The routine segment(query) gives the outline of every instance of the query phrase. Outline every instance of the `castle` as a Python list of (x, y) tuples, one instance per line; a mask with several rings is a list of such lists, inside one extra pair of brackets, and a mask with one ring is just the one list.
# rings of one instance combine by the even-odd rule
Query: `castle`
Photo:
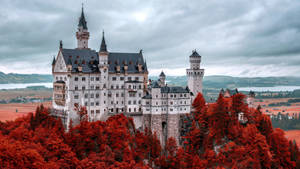
[(79, 106), (86, 106), (89, 121), (105, 120), (109, 116), (122, 113), (133, 118), (135, 125), (137, 129), (143, 129), (148, 128), (155, 132), (163, 145), (169, 137), (174, 137), (178, 144), (179, 134), (179, 121), (181, 116), (191, 112), (191, 102), (198, 92), (202, 92), (202, 81), (204, 74), (204, 69), (200, 69), (201, 56), (194, 50), (189, 58), (190, 67), (187, 71), (188, 83), (187, 87), (169, 86), (166, 83), (166, 75), (162, 71), (157, 81), (150, 81), (148, 78), (148, 71), (146, 62), (144, 59), (142, 50), (135, 53), (126, 53), (112, 52), (108, 50), (103, 32), (101, 44), (98, 51), (90, 49), (88, 45), (89, 33), (83, 9), (79, 18), (78, 31), (76, 32), (77, 44), (77, 48), (73, 49), (65, 49), (60, 41), (58, 54), (53, 60), (52, 64), (53, 86), (53, 108), (59, 112), (63, 112), (64, 122), (67, 128), (71, 119), (74, 123), (78, 117), (75, 108)]

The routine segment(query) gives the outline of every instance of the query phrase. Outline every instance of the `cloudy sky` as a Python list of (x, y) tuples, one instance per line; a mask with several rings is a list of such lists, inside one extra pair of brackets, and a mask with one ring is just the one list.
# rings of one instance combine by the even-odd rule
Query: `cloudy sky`
[(76, 48), (75, 34), (81, 10), (81, 3), (83, 2), (90, 35), (89, 47), (98, 50), (101, 40), (101, 33), (104, 28), (109, 51), (120, 52), (136, 52), (143, 49), (151, 75), (156, 75), (163, 69), (167, 75), (185, 75), (185, 69), (189, 66), (188, 57), (195, 48), (202, 57), (201, 65), (205, 70), (207, 75), (258, 76), (300, 76), (300, 0), (251, 0), (247, 1), (235, 0), (135, 0), (53, 0), (49, 1), (39, 0), (1, 0), (0, 13), (0, 71), (7, 73), (51, 73), (51, 63), (53, 56), (58, 53), (59, 40), (63, 40), (64, 48)]

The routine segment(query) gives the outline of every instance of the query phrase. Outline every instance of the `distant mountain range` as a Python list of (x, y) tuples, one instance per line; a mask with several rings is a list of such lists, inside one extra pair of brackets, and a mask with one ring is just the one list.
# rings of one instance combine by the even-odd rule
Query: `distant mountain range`
[[(284, 86), (300, 86), (300, 77), (254, 77), (250, 78), (246, 77), (234, 77), (228, 76), (216, 75), (214, 76), (205, 76), (203, 82), (204, 88), (208, 89), (219, 88), (217, 89), (223, 88), (227, 88), (250, 87), (261, 87)], [(17, 83), (33, 83), (52, 82), (52, 75), (32, 74), (16, 74), (12, 73), (6, 74), (0, 71), (0, 84)], [(186, 86), (187, 82), (187, 76), (167, 76), (166, 80), (169, 85), (173, 85)], [(149, 76), (149, 79), (157, 80), (157, 76)]]
[(0, 72), (0, 84), (18, 83), (37, 83), (48, 82), (52, 82), (52, 75), (33, 74), (18, 74), (12, 73), (6, 74), (2, 72)]
[[(263, 87), (284, 86), (300, 86), (300, 77), (250, 77), (252, 78), (244, 77), (236, 77), (217, 75), (213, 75), (215, 76), (204, 76), (203, 84), (204, 88), (208, 89), (219, 88), (217, 89), (224, 88), (230, 88), (230, 89), (242, 87)], [(166, 80), (168, 84), (173, 85), (187, 86), (187, 77), (185, 76), (167, 76)], [(153, 79), (157, 79), (157, 77), (151, 77), (151, 76), (148, 78)]]

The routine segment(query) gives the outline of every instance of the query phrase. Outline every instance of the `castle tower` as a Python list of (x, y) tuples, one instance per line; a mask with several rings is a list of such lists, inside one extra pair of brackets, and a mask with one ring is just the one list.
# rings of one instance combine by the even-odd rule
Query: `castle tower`
[(107, 67), (108, 65), (108, 53), (106, 44), (104, 34), (104, 30), (102, 33), (102, 39), (99, 51), (98, 53), (99, 57), (99, 64), (100, 68)]
[(201, 57), (197, 52), (195, 49), (192, 53), (189, 58), (190, 60), (190, 68), (188, 69), (187, 70), (188, 86), (190, 90), (193, 94), (194, 96), (192, 97), (196, 97), (197, 93), (202, 93), (202, 82), (204, 74), (204, 69), (200, 69)]
[(162, 71), (159, 76), (160, 87), (161, 86), (162, 87), (166, 85), (166, 81), (165, 83), (166, 76), (163, 71)]
[(87, 23), (85, 19), (83, 7), (82, 6), (82, 10), (81, 15), (79, 19), (78, 30), (76, 33), (77, 43), (77, 48), (80, 49), (84, 49), (88, 48), (89, 32), (88, 33)]
[(107, 116), (108, 110), (108, 106), (107, 95), (104, 94), (107, 93), (108, 93), (108, 85), (109, 87), (108, 78), (108, 67), (109, 69), (108, 60), (108, 53), (104, 35), (104, 30), (102, 33), (102, 39), (100, 47), (98, 54), (99, 58), (99, 62), (98, 67), (100, 72), (100, 76), (102, 89), (102, 101), (100, 104), (101, 107), (104, 107), (104, 109), (101, 113), (100, 118), (102, 120), (106, 118)]
[(255, 92), (251, 91), (250, 91), (247, 97), (247, 103), (249, 107), (255, 108), (254, 101), (255, 103)]

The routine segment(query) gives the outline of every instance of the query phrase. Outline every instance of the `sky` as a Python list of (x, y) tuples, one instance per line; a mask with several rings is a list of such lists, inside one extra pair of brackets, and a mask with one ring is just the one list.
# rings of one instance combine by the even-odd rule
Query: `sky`
[(195, 48), (202, 57), (201, 67), (205, 69), (205, 75), (226, 75), (242, 77), (291, 76), (300, 76), (300, 0), (253, 0), (249, 1), (233, 0), (120, 0), (53, 0), (49, 1), (39, 0), (0, 0), (0, 71), (7, 73), (30, 73), (51, 74), (51, 64), (53, 57), (57, 55), (59, 46), (59, 40), (63, 41), (64, 48), (76, 48), (77, 44), (75, 35), (81, 10), (82, 3), (84, 3), (84, 10), (88, 28), (90, 34), (89, 47), (98, 51), (101, 42), (102, 30), (104, 30), (108, 50), (114, 52), (138, 52), (142, 49), (147, 62), (150, 75), (158, 75), (162, 70), (168, 75), (185, 75), (186, 70), (189, 66), (189, 56)]

